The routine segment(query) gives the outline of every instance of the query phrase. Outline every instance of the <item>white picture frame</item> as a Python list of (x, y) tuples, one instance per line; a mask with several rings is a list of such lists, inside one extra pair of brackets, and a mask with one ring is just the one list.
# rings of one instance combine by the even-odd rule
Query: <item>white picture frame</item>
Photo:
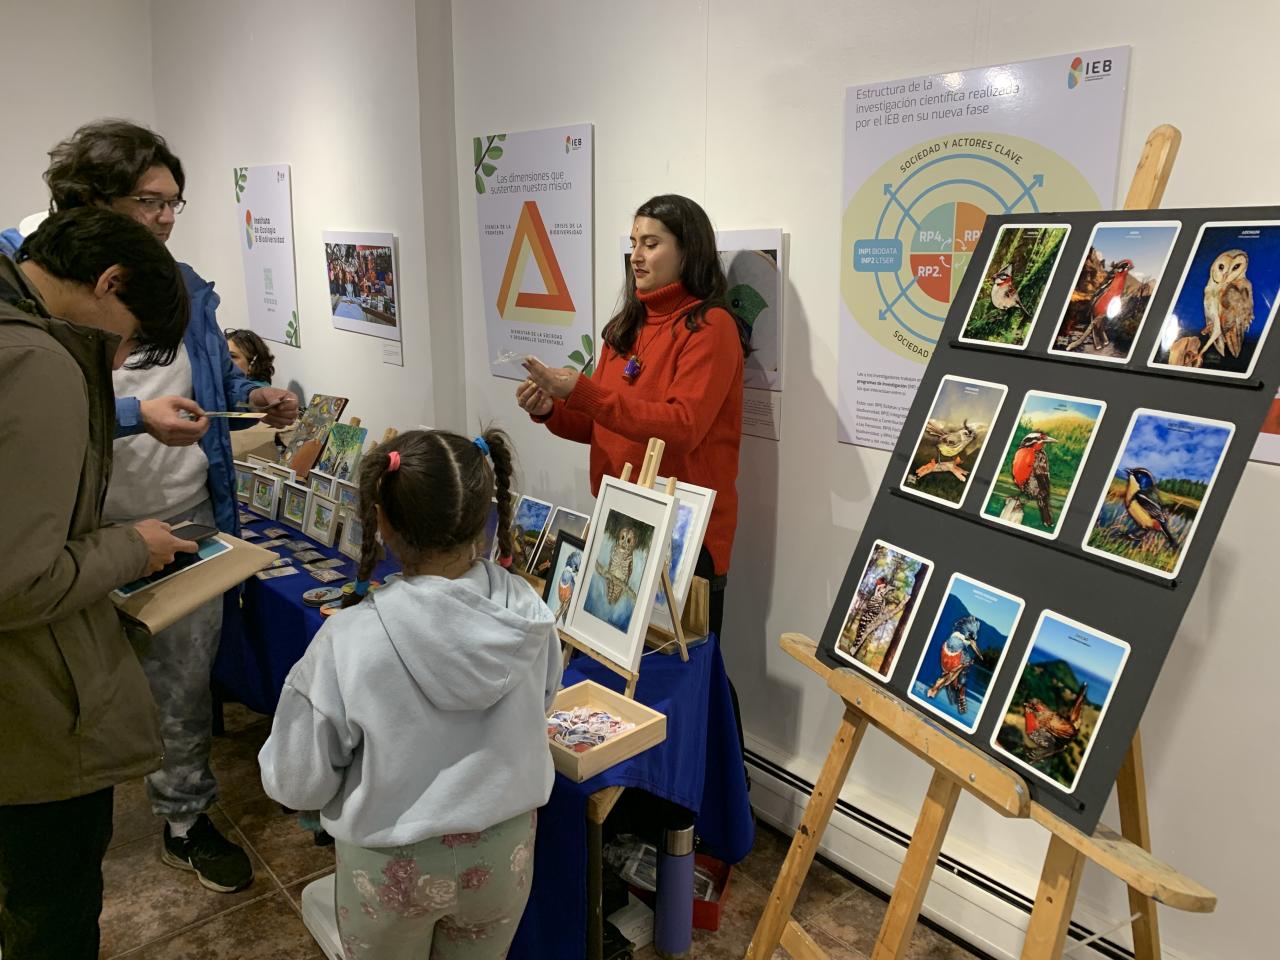
[(337, 546), (340, 553), (358, 562), (360, 560), (363, 547), (363, 529), (361, 520), (357, 514), (348, 513), (343, 520)]
[(676, 498), (605, 475), (601, 481), (584, 554), (582, 589), (576, 589), (564, 629), (573, 639), (626, 670), (637, 673), (653, 608), (652, 599), (662, 563), (666, 561), (676, 506)]
[[(682, 612), (687, 599), (716, 496), (714, 489), (677, 481), (676, 488), (677, 508), (673, 518), (670, 552), (675, 552), (679, 543), (680, 557), (667, 560), (676, 601)], [(674, 626), (668, 604), (670, 600), (664, 597), (660, 588), (655, 593), (651, 623), (666, 631), (673, 632)], [(660, 477), (655, 480), (655, 489), (666, 490), (668, 480)]]
[(279, 477), (269, 473), (259, 471), (254, 473), (251, 487), (250, 498), (247, 504), (250, 511), (269, 520), (276, 519), (281, 487), (284, 482)]
[(248, 454), (243, 462), (247, 464), (255, 470), (260, 471), (266, 468), (279, 465), (275, 462), (254, 454)]
[(313, 468), (307, 474), (307, 485), (312, 492), (328, 499), (336, 499), (338, 481), (336, 477)]
[(333, 547), (339, 523), (337, 500), (320, 495), (312, 490), (308, 503), (305, 521), (302, 532), (308, 537), (326, 547)]
[(236, 500), (242, 504), (247, 504), (250, 498), (252, 486), (252, 479), (257, 470), (253, 464), (247, 461), (234, 460), (233, 465), (236, 483)]
[(297, 476), (294, 470), (286, 466), (279, 464), (269, 464), (261, 468), (259, 472), (264, 472), (280, 478), (283, 482), (297, 482)]
[(341, 514), (348, 516), (358, 516), (359, 508), (359, 489), (356, 483), (345, 480), (337, 480), (334, 498), (337, 500)]
[[(556, 506), (552, 511), (541, 538), (532, 555), (527, 572), (536, 577), (544, 580), (554, 562), (555, 542), (557, 534), (563, 530), (580, 539), (584, 539), (590, 523), (590, 516), (561, 506)], [(549, 568), (538, 572), (543, 567)]]
[(281, 488), (281, 496), (277, 518), (283, 525), (299, 531), (303, 531), (312, 493), (307, 485), (296, 482), (284, 481)]

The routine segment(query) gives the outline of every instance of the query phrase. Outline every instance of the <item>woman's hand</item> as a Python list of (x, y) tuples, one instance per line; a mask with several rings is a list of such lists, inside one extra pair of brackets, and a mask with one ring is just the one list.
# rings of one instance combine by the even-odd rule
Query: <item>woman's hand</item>
[(551, 412), (554, 405), (553, 399), (540, 388), (529, 378), (518, 385), (516, 393), (517, 402), (521, 409), (535, 417), (547, 417)]
[(573, 391), (580, 375), (579, 371), (569, 368), (549, 368), (537, 358), (531, 355), (526, 357), (522, 364), (528, 373), (530, 381), (546, 395), (554, 399), (567, 399)]

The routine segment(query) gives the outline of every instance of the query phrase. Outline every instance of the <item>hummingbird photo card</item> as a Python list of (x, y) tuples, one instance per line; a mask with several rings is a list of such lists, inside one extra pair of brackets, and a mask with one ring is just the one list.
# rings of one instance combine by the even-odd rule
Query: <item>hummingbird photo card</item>
[(1050, 353), (1123, 364), (1130, 359), (1153, 297), (1159, 287), (1181, 225), (1180, 221), (1098, 223), (1093, 230), (1064, 311), (1049, 347)]
[(1076, 790), (1130, 652), (1129, 644), (1048, 609), (1042, 612), (1021, 663), (1016, 680), (1003, 707), (1002, 718), (991, 739), (992, 748), (1013, 763), (1068, 794)]
[(882, 540), (876, 540), (862, 570), (856, 590), (833, 647), (834, 653), (843, 660), (881, 680), (891, 678), (903, 642), (908, 633), (934, 566), (933, 562)]
[(1071, 228), (1065, 224), (1003, 225), (997, 236), (959, 338), (959, 342), (976, 343), (1021, 350), (1026, 348), (1042, 306), (1044, 297), (1063, 251)]
[(1150, 358), (1149, 366), (1175, 368), (1196, 374), (1239, 379), (1250, 378), (1271, 327), (1280, 298), (1280, 221), (1251, 222), (1211, 222), (1203, 224)]
[(961, 506), (988, 436), (1007, 394), (1007, 387), (1000, 384), (948, 375), (942, 378), (909, 462), (899, 486), (904, 491), (952, 507)]
[(1057, 538), (1107, 405), (1104, 401), (1031, 390), (1027, 392), (1004, 449), (999, 470), (992, 483), (981, 513), (990, 520), (1049, 539)]
[(998, 675), (1008, 650), (1010, 640), (1025, 607), (1022, 599), (956, 572), (952, 576), (937, 612), (908, 690), (911, 699), (926, 710), (968, 733), (973, 733), (978, 726), (994, 676)]
[(1082, 546), (1085, 551), (1171, 580), (1178, 575), (1204, 506), (1209, 498), (1235, 429), (1232, 423), (1141, 408), (1134, 411), (1116, 458), (1100, 496)]

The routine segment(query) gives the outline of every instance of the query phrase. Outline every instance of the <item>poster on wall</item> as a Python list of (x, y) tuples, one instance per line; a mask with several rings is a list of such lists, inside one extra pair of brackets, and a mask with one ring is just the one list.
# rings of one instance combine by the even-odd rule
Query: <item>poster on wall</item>
[(892, 449), (988, 214), (1097, 209), (1112, 202), (1115, 189), (1130, 47), (1115, 47), (1034, 60), (851, 87), (846, 91), (838, 383), (838, 440), (886, 450)]
[(525, 132), (491, 134), (473, 138), (474, 179), (490, 369), (494, 376), (523, 380), (522, 357), (532, 354), (551, 367), (571, 367), (589, 375), (594, 368), (593, 287), (593, 129), (590, 123)]
[(337, 329), (365, 334), (388, 340), (401, 341), (401, 322), (397, 284), (399, 278), (395, 238), (393, 234), (325, 231), (323, 235), (326, 273), (333, 326)]
[(298, 317), (291, 199), (291, 178), (289, 164), (234, 167), (238, 228), (240, 235), (250, 329), (265, 339), (300, 347), (300, 334)]

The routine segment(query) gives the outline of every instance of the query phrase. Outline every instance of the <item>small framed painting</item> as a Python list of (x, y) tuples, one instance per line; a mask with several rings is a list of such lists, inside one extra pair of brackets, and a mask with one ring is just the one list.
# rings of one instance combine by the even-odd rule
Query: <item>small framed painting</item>
[(557, 625), (563, 624), (568, 613), (577, 585), (581, 578), (582, 557), (585, 547), (583, 539), (561, 529), (555, 537), (549, 559), (551, 564), (544, 583), (543, 600), (555, 615)]
[(236, 482), (236, 499), (242, 503), (248, 503), (252, 492), (252, 482), (256, 469), (253, 464), (246, 461), (234, 461), (234, 467)]
[(562, 507), (555, 507), (541, 541), (534, 554), (527, 572), (541, 579), (545, 579), (550, 575), (557, 536), (562, 531), (579, 538), (584, 537), (591, 517)]
[(343, 554), (358, 562), (361, 556), (363, 545), (363, 528), (357, 513), (348, 513), (342, 525), (338, 543), (338, 550)]
[(277, 464), (268, 464), (267, 466), (259, 468), (261, 472), (267, 473), (277, 477), (286, 482), (297, 482), (297, 477), (295, 471), (285, 466)]
[[(353, 482), (339, 479), (336, 483), (336, 498), (341, 513), (348, 516), (357, 516), (359, 509), (359, 498), (357, 485)], [(312, 470), (311, 476), (315, 476), (316, 471)]]
[(282, 486), (281, 493), (281, 499), (278, 518), (281, 523), (300, 531), (304, 528), (311, 491), (305, 484), (285, 481)]
[(248, 454), (243, 462), (247, 464), (255, 470), (260, 471), (268, 467), (277, 466), (275, 462), (254, 454)]
[(327, 547), (333, 547), (338, 525), (338, 506), (335, 500), (315, 493), (313, 489), (310, 495), (310, 501), (307, 507), (303, 529), (305, 535)]
[(260, 516), (270, 519), (275, 519), (283, 480), (273, 475), (261, 472), (255, 472), (252, 478), (250, 489), (249, 509)]
[[(671, 547), (668, 572), (678, 604), (682, 610), (689, 591), (716, 495), (716, 490), (683, 482), (676, 482), (677, 509), (672, 528)], [(668, 599), (660, 588), (656, 593), (652, 621), (657, 626), (670, 632), (674, 629)], [(663, 477), (655, 481), (656, 488), (665, 490), (667, 482)]]
[(309, 471), (307, 479), (310, 490), (314, 493), (329, 499), (336, 499), (338, 478), (314, 468)]

